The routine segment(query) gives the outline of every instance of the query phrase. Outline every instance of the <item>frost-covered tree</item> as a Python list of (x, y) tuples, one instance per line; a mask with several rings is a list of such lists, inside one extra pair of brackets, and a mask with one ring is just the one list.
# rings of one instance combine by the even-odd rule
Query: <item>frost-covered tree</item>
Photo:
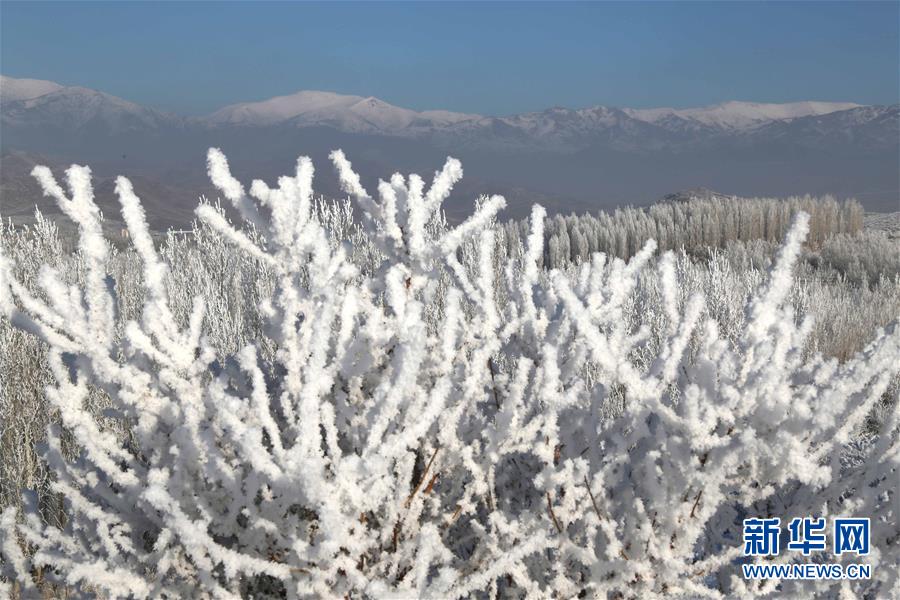
[[(221, 151), (208, 154), (209, 176), (247, 224), (237, 228), (212, 206), (203, 203), (196, 215), (273, 282), (253, 289), (258, 336), (232, 350), (207, 325), (208, 304), (198, 299), (184, 316), (172, 308), (185, 289), (171, 282), (172, 258), (159, 254), (129, 180), (119, 177), (116, 188), (131, 241), (142, 262), (142, 307), (136, 319), (125, 319), (121, 294), (107, 273), (109, 246), (104, 242), (87, 167), (69, 168), (67, 194), (45, 167), (34, 172), (44, 189), (79, 226), (84, 286), (69, 286), (51, 266), (40, 269), (35, 293), (18, 278), (9, 259), (0, 254), (0, 307), (12, 323), (49, 343), (53, 383), (45, 392), (61, 423), (49, 429), (42, 457), (54, 475), (52, 489), (65, 500), (65, 523), (46, 525), (33, 502), (3, 512), (0, 527), (5, 591), (32, 592), (36, 577), (91, 597), (469, 597), (477, 594), (574, 597), (753, 596), (792, 591), (791, 581), (749, 585), (739, 577), (740, 523), (744, 516), (840, 515), (872, 517), (874, 579), (860, 582), (823, 582), (805, 592), (887, 595), (898, 586), (897, 468), (900, 461), (900, 420), (890, 386), (900, 364), (900, 332), (882, 329), (861, 352), (841, 363), (803, 350), (814, 324), (796, 317), (787, 296), (810, 219), (799, 213), (766, 280), (750, 295), (737, 330), (724, 335), (713, 316), (715, 298), (682, 294), (674, 254), (664, 254), (650, 274), (654, 243), (649, 242), (627, 262), (598, 253), (574, 268), (545, 270), (544, 211), (536, 206), (521, 249), (500, 258), (495, 216), (505, 203), (501, 197), (481, 198), (471, 218), (451, 229), (440, 219), (440, 207), (463, 170), (450, 158), (427, 189), (422, 177), (394, 175), (370, 197), (341, 151), (331, 154), (342, 185), (362, 209), (364, 238), (315, 209), (309, 158), (273, 189), (257, 179), (248, 190), (231, 175)], [(634, 327), (633, 291), (648, 276), (657, 282), (660, 306)], [(99, 415), (85, 401), (100, 392), (109, 406)], [(77, 443), (75, 455), (62, 449), (65, 434)], [(570, 253), (569, 233), (555, 251)], [(633, 233), (612, 242), (627, 248)]]
[[(637, 253), (647, 241), (654, 239), (659, 250), (673, 250), (685, 247), (692, 250), (704, 247), (724, 247), (728, 242), (761, 240), (776, 243), (783, 238), (796, 213), (805, 212), (811, 216), (807, 244), (818, 249), (834, 234), (856, 234), (862, 229), (863, 208), (855, 199), (839, 202), (830, 196), (819, 197), (803, 196), (783, 199), (765, 198), (750, 198), (692, 197), (683, 201), (663, 201), (644, 208), (626, 207), (597, 214), (556, 216), (548, 222), (546, 229), (546, 265), (560, 267), (568, 260), (589, 260), (592, 252), (600, 251), (626, 260)], [(507, 223), (506, 229), (528, 229), (525, 221)], [(585, 237), (583, 244), (578, 237)]]

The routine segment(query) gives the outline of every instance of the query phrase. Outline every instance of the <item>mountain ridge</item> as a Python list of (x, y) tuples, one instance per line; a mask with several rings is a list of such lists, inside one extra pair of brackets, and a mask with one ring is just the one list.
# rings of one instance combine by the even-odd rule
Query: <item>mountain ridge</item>
[[(377, 98), (306, 90), (260, 101), (234, 104), (197, 118), (158, 111), (90, 88), (3, 77), (0, 81), (0, 151), (14, 150), (49, 157), (58, 164), (87, 163), (105, 178), (119, 173), (143, 179), (162, 212), (165, 192), (173, 191), (173, 202), (192, 203), (197, 193), (210, 193), (203, 157), (210, 146), (221, 147), (234, 163), (237, 175), (276, 179), (302, 154), (325, 166), (331, 149), (342, 148), (358, 167), (366, 186), (374, 190), (379, 178), (397, 171), (428, 175), (450, 155), (463, 161), (467, 175), (447, 204), (449, 213), (465, 216), (478, 193), (506, 194), (512, 216), (526, 215), (532, 202), (542, 202), (550, 212), (582, 211), (650, 201), (676, 189), (729, 189), (744, 197), (830, 193), (842, 197), (859, 195), (869, 210), (897, 210), (897, 165), (900, 160), (900, 105), (870, 106), (847, 103), (809, 102), (777, 104), (734, 101), (700, 108), (637, 109), (596, 106), (576, 109), (559, 107), (507, 116), (488, 116), (440, 110), (418, 111), (393, 105)], [(332, 197), (343, 194), (327, 168), (316, 181), (319, 191)], [(6, 184), (5, 190), (32, 189), (33, 181)]]
[(286, 124), (298, 127), (324, 125), (350, 132), (421, 135), (428, 128), (442, 133), (459, 126), (468, 129), (489, 129), (500, 123), (536, 136), (546, 136), (553, 125), (600, 129), (621, 124), (629, 119), (671, 130), (684, 130), (683, 123), (673, 126), (675, 120), (693, 125), (726, 131), (741, 131), (775, 121), (785, 121), (871, 106), (848, 102), (807, 101), (786, 103), (759, 103), (734, 100), (705, 106), (679, 109), (665, 107), (641, 109), (596, 105), (583, 108), (552, 107), (547, 109), (505, 116), (484, 115), (443, 110), (418, 111), (394, 105), (373, 96), (366, 97), (325, 91), (305, 90), (261, 100), (230, 104), (203, 116), (185, 117), (147, 107), (104, 92), (79, 86), (65, 86), (52, 81), (14, 78), (0, 75), (0, 101), (4, 119), (15, 119), (16, 114), (39, 108), (68, 97), (88, 99), (95, 108), (104, 103), (114, 112), (138, 114), (146, 121), (213, 126), (268, 126)]

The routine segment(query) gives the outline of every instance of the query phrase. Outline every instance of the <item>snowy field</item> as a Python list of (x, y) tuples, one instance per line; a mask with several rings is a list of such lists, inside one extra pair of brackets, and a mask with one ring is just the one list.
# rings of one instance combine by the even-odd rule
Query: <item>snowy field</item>
[[(548, 217), (538, 205), (524, 221), (504, 221), (501, 196), (481, 197), (469, 219), (451, 227), (440, 207), (462, 175), (461, 163), (450, 159), (431, 181), (395, 174), (367, 191), (340, 150), (316, 179), (336, 177), (351, 200), (330, 202), (313, 195), (313, 163), (304, 157), (275, 187), (233, 179), (224, 154), (211, 149), (208, 172), (229, 210), (203, 202), (193, 231), (155, 239), (127, 178), (115, 184), (130, 246), (111, 245), (104, 238), (87, 168), (33, 171), (44, 191), (79, 228), (78, 247), (68, 251), (52, 221), (2, 229), (0, 255), (0, 597), (203, 598), (712, 598), (755, 597), (890, 598), (900, 589), (898, 470), (900, 466), (900, 261), (895, 218), (864, 215), (860, 204), (825, 198), (687, 200), (593, 215)], [(751, 517), (870, 517), (872, 578), (855, 581), (745, 580), (739, 564), (766, 560), (742, 556), (742, 520)], [(860, 557), (828, 555), (827, 561), (848, 565)], [(795, 554), (791, 561), (824, 560)]]

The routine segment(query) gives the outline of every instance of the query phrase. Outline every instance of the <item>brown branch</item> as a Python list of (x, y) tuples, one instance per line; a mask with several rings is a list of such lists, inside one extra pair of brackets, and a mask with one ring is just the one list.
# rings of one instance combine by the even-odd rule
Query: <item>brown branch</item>
[(406, 500), (404, 504), (404, 508), (409, 508), (414, 497), (421, 487), (436, 457), (440, 447), (436, 447), (433, 453), (414, 490), (410, 494)]
[[(601, 513), (591, 489), (587, 476), (585, 476), (584, 479), (586, 487), (590, 497), (593, 508), (598, 517), (601, 521), (606, 520)], [(630, 559), (624, 549), (620, 549), (620, 556), (625, 560), (630, 560)], [(549, 493), (548, 495), (548, 502), (549, 500)], [(552, 508), (551, 513), (552, 515)]]
[(553, 510), (551, 498), (549, 492), (546, 493), (548, 511), (550, 516), (555, 526), (560, 534), (564, 533), (563, 532), (562, 528)]
[(454, 521), (458, 518), (462, 510), (462, 506), (458, 504), (454, 512), (447, 523), (443, 524), (445, 529), (450, 527)]
[(392, 534), (392, 547), (391, 552), (396, 552), (398, 548), (399, 543), (399, 539), (401, 531), (401, 521), (398, 520), (394, 527)]
[[(404, 508), (409, 508), (414, 497), (421, 487), (438, 453), (439, 447), (436, 447), (425, 469), (421, 475), (417, 484), (404, 503)], [(393, 530), (392, 541), (392, 547), (391, 552), (397, 552), (399, 541), (402, 530), (402, 516), (396, 523)]]
[(500, 401), (497, 392), (495, 380), (495, 371), (492, 359), (490, 356), (487, 361), (491, 377), (492, 385), (492, 390), (495, 403), (498, 410), (500, 409)]
[(435, 473), (423, 492), (425, 494), (431, 493), (435, 484), (437, 481), (440, 474), (441, 473)]
[(695, 516), (695, 511), (699, 503), (703, 493), (703, 492), (702, 488), (698, 493), (694, 503), (690, 514), (690, 518), (694, 518)]
[(602, 520), (606, 520), (602, 516), (599, 509), (594, 496), (591, 489), (587, 476), (585, 475), (584, 479), (586, 487), (590, 497), (592, 505), (596, 514)]

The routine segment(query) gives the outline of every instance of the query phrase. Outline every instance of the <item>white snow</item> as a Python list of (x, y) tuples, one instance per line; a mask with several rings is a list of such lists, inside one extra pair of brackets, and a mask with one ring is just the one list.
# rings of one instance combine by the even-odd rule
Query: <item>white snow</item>
[(391, 130), (402, 129), (408, 126), (419, 115), (415, 111), (394, 106), (374, 97), (368, 97), (350, 106), (348, 112), (354, 117), (379, 130)]
[(97, 90), (78, 86), (65, 86), (49, 81), (22, 79), (0, 76), (0, 92), (4, 106), (4, 122), (18, 123), (30, 120), (45, 124), (49, 123), (64, 124), (70, 127), (80, 127), (90, 123), (102, 123), (113, 130), (122, 131), (139, 126), (156, 127), (165, 122), (173, 122), (181, 119)]
[(365, 132), (397, 132), (408, 127), (444, 126), (475, 118), (479, 116), (438, 110), (420, 112), (392, 105), (378, 98), (317, 91), (300, 91), (294, 94), (275, 97), (264, 101), (243, 103), (227, 106), (211, 114), (206, 120), (213, 124), (271, 125), (290, 120), (297, 126), (328, 125), (348, 131)]
[(21, 79), (0, 75), (0, 101), (6, 102), (32, 99), (58, 90), (65, 87), (57, 83), (50, 81), (34, 79)]
[(263, 101), (241, 103), (227, 106), (211, 114), (207, 119), (213, 123), (223, 123), (257, 125), (269, 125), (300, 116), (306, 116), (313, 120), (321, 119), (325, 115), (347, 108), (364, 99), (359, 96), (343, 95), (330, 92), (312, 91), (300, 91), (290, 95), (274, 97)]
[(663, 108), (639, 109), (624, 109), (624, 112), (633, 118), (650, 123), (655, 123), (672, 116), (695, 121), (709, 126), (730, 129), (740, 129), (775, 120), (784, 120), (807, 116), (820, 115), (859, 107), (862, 105), (846, 102), (824, 102), (810, 101), (778, 104), (732, 101), (705, 107), (681, 109)]

